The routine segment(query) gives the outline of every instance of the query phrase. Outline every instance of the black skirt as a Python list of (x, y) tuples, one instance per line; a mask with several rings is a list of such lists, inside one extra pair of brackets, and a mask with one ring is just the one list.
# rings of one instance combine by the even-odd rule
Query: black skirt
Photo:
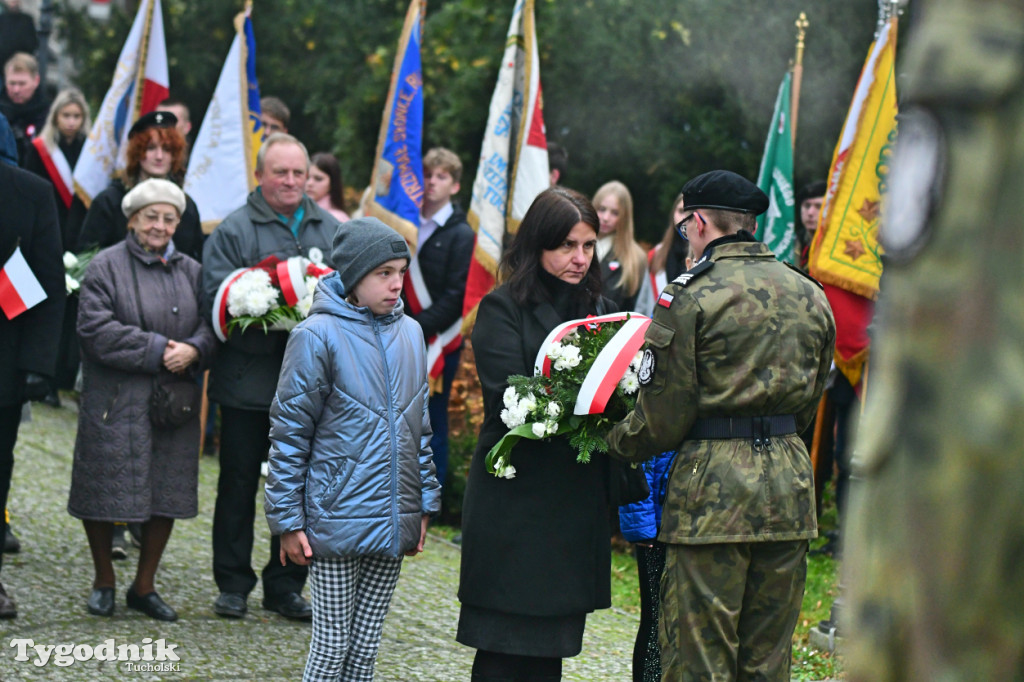
[(582, 648), (582, 640), (587, 613), (558, 616), (534, 616), (507, 613), (463, 604), (461, 608), (456, 640), (467, 646), (493, 652), (525, 656), (564, 658), (578, 655)]

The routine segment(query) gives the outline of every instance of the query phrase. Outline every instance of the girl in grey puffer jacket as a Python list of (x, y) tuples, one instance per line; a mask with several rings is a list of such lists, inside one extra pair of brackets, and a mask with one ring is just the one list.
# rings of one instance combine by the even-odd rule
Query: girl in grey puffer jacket
[(404, 557), (422, 551), (428, 516), (440, 511), (440, 493), (430, 448), (426, 351), (420, 326), (404, 315), (400, 294), (410, 254), (403, 238), (373, 217), (344, 223), (335, 237), (332, 256), (338, 271), (318, 283), (309, 317), (291, 332), (271, 412), (270, 469), (266, 484), (265, 510), (272, 534), (281, 534), (281, 558), (310, 566), (310, 583), (313, 605), (313, 637), (304, 680), (371, 680), (384, 620)]

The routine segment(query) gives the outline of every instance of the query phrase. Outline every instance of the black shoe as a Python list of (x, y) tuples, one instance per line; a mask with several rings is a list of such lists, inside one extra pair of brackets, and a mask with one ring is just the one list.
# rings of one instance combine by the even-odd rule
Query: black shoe
[(216, 614), (223, 617), (234, 618), (243, 618), (247, 612), (247, 600), (245, 595), (241, 593), (229, 592), (221, 592), (214, 604), (213, 609)]
[(51, 407), (55, 408), (59, 408), (61, 404), (59, 396), (56, 390), (52, 390), (44, 396), (40, 402)]
[(111, 557), (116, 560), (123, 560), (128, 558), (124, 526), (115, 526), (113, 531), (111, 553)]
[(297, 620), (311, 620), (312, 616), (312, 609), (310, 604), (297, 593), (292, 592), (273, 598), (264, 597), (263, 608), (272, 611), (276, 612), (287, 618)]
[(113, 615), (115, 606), (115, 592), (113, 587), (93, 588), (87, 602), (87, 608), (88, 612), (94, 615), (109, 617)]
[(17, 608), (16, 603), (13, 598), (6, 593), (4, 586), (0, 582), (0, 619), (12, 619), (17, 617)]
[(126, 603), (128, 607), (142, 612), (152, 618), (163, 621), (172, 622), (178, 620), (178, 614), (168, 605), (162, 600), (158, 594), (154, 591), (142, 596), (138, 595), (134, 592), (134, 588), (129, 588), (126, 594)]
[(20, 541), (8, 525), (5, 533), (3, 547), (3, 553), (13, 554), (21, 551), (21, 545)]

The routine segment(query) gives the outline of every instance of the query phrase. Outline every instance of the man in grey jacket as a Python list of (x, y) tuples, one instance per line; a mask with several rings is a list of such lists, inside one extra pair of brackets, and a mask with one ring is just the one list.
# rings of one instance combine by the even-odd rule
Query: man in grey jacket
[[(244, 332), (234, 330), (219, 350), (212, 370), (209, 394), (221, 407), (220, 471), (213, 529), (213, 562), (215, 578), (220, 593), (213, 606), (216, 614), (239, 619), (247, 613), (247, 596), (258, 580), (251, 564), (256, 493), (260, 476), (260, 466), (269, 453), (269, 409), (275, 392), (288, 335), (285, 331), (264, 331), (255, 325)], [(208, 311), (222, 281), (236, 269), (253, 266), (272, 256), (282, 260), (300, 255), (316, 261), (329, 256), (338, 222), (303, 193), (310, 160), (305, 147), (295, 137), (280, 132), (265, 139), (257, 159), (256, 176), (260, 186), (248, 196), (246, 205), (233, 212), (212, 232), (203, 249), (203, 285)], [(270, 558), (262, 572), (265, 608), (294, 619), (311, 619), (310, 604), (300, 596), (308, 568), (289, 562), (285, 567), (279, 562), (280, 542), (276, 535), (271, 538)]]

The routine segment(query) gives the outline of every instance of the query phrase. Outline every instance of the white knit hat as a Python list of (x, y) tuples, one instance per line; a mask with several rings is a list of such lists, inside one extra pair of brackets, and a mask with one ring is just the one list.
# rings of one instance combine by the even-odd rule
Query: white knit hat
[(122, 212), (129, 218), (138, 211), (147, 206), (158, 203), (170, 204), (176, 208), (180, 217), (184, 212), (186, 204), (185, 192), (174, 183), (168, 180), (152, 178), (141, 182), (125, 195), (121, 203)]

